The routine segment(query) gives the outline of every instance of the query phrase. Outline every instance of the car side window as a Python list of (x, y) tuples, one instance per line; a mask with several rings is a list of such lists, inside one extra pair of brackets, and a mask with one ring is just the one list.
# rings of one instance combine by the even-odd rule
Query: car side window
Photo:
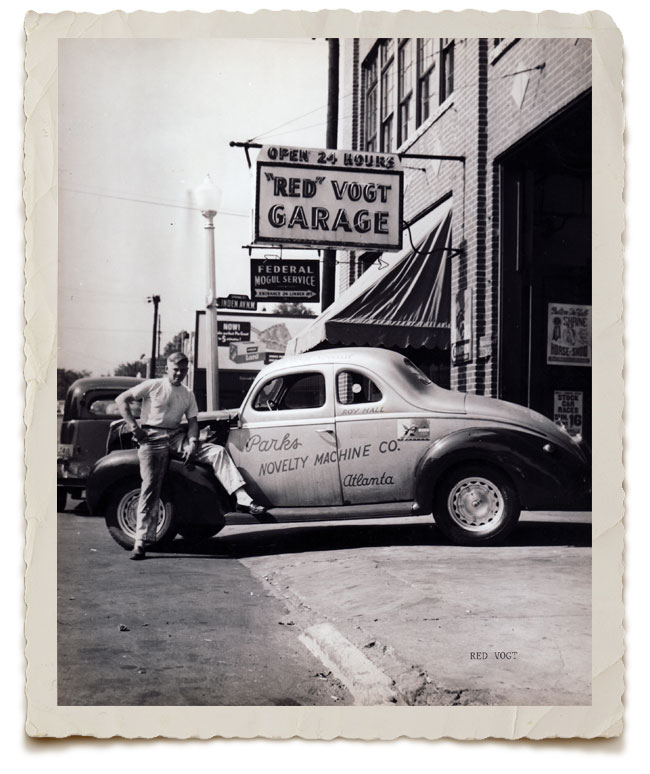
[(318, 408), (324, 405), (326, 400), (325, 381), (323, 374), (319, 373), (299, 373), (274, 378), (263, 384), (256, 394), (251, 407), (256, 411), (267, 411)]
[(338, 373), (336, 382), (337, 390), (337, 400), (339, 404), (346, 405), (377, 402), (382, 399), (382, 395), (381, 391), (373, 381), (364, 375), (358, 372), (347, 370)]

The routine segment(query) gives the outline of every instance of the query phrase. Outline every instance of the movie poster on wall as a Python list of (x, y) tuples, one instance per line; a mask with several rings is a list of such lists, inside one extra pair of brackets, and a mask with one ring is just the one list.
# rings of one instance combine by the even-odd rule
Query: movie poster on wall
[(472, 297), (470, 288), (464, 288), (454, 294), (452, 308), (452, 359), (454, 364), (471, 362), (472, 356)]
[(592, 308), (588, 305), (583, 305), (556, 303), (549, 303), (548, 308), (547, 365), (591, 366), (592, 352), (591, 340), (592, 318)]

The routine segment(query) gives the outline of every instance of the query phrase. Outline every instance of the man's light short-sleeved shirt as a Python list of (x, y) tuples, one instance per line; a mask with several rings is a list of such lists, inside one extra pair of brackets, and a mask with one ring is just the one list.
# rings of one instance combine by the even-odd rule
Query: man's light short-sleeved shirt
[(164, 377), (159, 379), (150, 379), (122, 393), (142, 402), (140, 424), (172, 430), (177, 429), (184, 415), (189, 419), (198, 416), (198, 407), (193, 393), (184, 385), (172, 385), (168, 378)]

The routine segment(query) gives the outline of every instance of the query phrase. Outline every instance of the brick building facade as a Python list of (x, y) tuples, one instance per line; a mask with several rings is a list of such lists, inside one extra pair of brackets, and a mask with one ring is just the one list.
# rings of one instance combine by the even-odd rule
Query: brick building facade
[[(449, 349), (422, 353), (414, 358), (436, 378), (456, 389), (512, 400), (567, 423), (575, 433), (591, 424), (591, 41), (587, 39), (346, 39), (341, 46), (341, 90), (345, 107), (339, 133), (339, 148), (401, 154), (404, 171), (404, 220), (411, 224), (446, 200), (452, 199), (451, 310)], [(338, 282), (340, 291), (353, 283), (378, 255), (356, 253), (340, 255)]]

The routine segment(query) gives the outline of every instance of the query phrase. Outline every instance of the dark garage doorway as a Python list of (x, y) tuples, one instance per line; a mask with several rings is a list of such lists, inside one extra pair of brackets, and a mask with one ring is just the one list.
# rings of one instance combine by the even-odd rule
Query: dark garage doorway
[(591, 216), (591, 96), (588, 92), (498, 159), (501, 188), (501, 273), (499, 379), (499, 396), (533, 409), (564, 424), (574, 434), (580, 433), (590, 444), (592, 411), (591, 364), (591, 303), (592, 299)]

